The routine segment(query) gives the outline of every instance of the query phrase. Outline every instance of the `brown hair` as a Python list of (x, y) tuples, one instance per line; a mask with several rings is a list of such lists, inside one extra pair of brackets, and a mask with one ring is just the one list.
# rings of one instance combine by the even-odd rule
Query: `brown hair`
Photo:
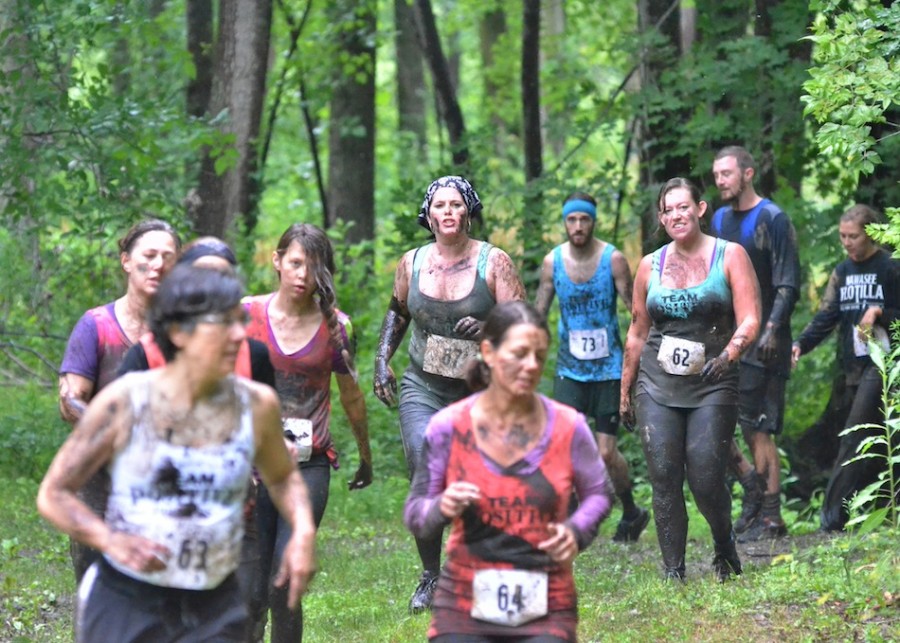
[(141, 237), (146, 234), (153, 231), (162, 231), (170, 234), (175, 242), (176, 250), (180, 249), (181, 245), (180, 237), (173, 227), (168, 223), (159, 219), (147, 219), (134, 224), (118, 242), (120, 253), (125, 254), (130, 254), (134, 246)]
[(702, 200), (702, 194), (697, 186), (688, 179), (680, 177), (675, 177), (667, 181), (661, 188), (658, 195), (657, 202), (658, 212), (662, 213), (664, 209), (664, 198), (670, 192), (677, 189), (687, 189), (695, 203), (699, 204)]
[(278, 256), (283, 257), (292, 243), (296, 242), (303, 250), (308, 260), (315, 279), (317, 300), (328, 327), (331, 342), (335, 349), (339, 351), (355, 381), (357, 377), (354, 361), (354, 347), (350, 341), (345, 341), (336, 312), (336, 295), (333, 277), (335, 269), (333, 248), (325, 232), (316, 226), (308, 223), (294, 223), (282, 235), (276, 248)]
[(870, 206), (863, 204), (855, 204), (846, 210), (840, 217), (840, 222), (853, 222), (859, 224), (864, 230), (867, 225), (881, 222), (881, 216), (879, 212)]
[(739, 167), (742, 172), (748, 169), (755, 169), (755, 161), (752, 155), (742, 146), (733, 145), (722, 148), (715, 156), (714, 161), (717, 161), (723, 158), (731, 156), (735, 158)]
[[(502, 344), (509, 329), (516, 324), (530, 324), (541, 329), (550, 336), (546, 318), (529, 303), (522, 301), (509, 301), (495, 305), (487, 317), (481, 331), (480, 339), (489, 341), (493, 347), (497, 348)], [(470, 361), (466, 368), (465, 380), (471, 391), (483, 390), (490, 384), (490, 370), (480, 357)]]

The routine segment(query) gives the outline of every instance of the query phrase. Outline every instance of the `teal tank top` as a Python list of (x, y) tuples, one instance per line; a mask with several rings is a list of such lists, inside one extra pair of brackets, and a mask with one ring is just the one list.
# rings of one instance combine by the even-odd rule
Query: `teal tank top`
[(700, 370), (705, 362), (719, 355), (733, 336), (736, 327), (733, 306), (732, 292), (724, 273), (725, 240), (717, 239), (708, 276), (702, 283), (688, 288), (678, 289), (661, 286), (660, 279), (668, 244), (652, 254), (652, 267), (648, 285), (647, 309), (653, 324), (642, 352), (636, 393), (647, 393), (659, 404), (673, 407), (694, 408), (703, 405), (737, 404), (737, 386), (738, 370), (736, 366), (715, 383), (706, 383), (701, 377)]

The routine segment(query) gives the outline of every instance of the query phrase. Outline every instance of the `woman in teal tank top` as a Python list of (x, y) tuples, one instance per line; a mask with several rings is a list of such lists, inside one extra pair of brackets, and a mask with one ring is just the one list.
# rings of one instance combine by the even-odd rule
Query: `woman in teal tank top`
[(737, 421), (737, 371), (740, 355), (750, 346), (758, 333), (760, 314), (759, 286), (747, 253), (740, 245), (717, 239), (701, 232), (700, 219), (707, 210), (698, 189), (686, 179), (676, 178), (666, 182), (659, 195), (659, 221), (673, 242), (642, 259), (635, 278), (632, 319), (626, 342), (621, 391), (620, 410), (624, 423), (639, 430), (653, 493), (654, 516), (667, 579), (684, 580), (687, 518), (683, 489), (685, 476), (699, 509), (710, 526), (715, 547), (714, 568), (720, 583), (742, 570), (735, 547), (731, 521), (731, 499), (725, 481), (729, 447)]

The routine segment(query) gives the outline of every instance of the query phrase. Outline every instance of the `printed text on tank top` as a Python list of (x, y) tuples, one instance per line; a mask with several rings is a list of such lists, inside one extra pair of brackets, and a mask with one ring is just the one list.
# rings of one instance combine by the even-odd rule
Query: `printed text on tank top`
[(662, 250), (660, 260), (660, 285), (667, 288), (678, 289), (692, 288), (701, 284), (708, 278), (714, 261), (716, 252), (715, 238), (710, 237), (704, 241), (699, 252), (691, 256), (682, 255), (675, 248), (674, 242), (669, 244)]
[(447, 255), (441, 254), (442, 247), (437, 244), (425, 247), (427, 252), (418, 275), (418, 287), (421, 295), (443, 301), (455, 301), (463, 299), (471, 293), (474, 288), (477, 277), (477, 260), (482, 245), (470, 239), (462, 250), (443, 250)]

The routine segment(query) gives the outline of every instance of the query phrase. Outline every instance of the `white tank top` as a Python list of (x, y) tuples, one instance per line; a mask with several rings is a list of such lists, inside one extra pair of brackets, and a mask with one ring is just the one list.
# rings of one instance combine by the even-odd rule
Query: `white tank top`
[(115, 455), (108, 467), (111, 478), (111, 492), (106, 513), (106, 521), (113, 530), (140, 535), (167, 547), (171, 553), (164, 570), (156, 572), (138, 572), (107, 558), (114, 567), (126, 575), (155, 585), (194, 590), (215, 588), (238, 567), (243, 533), (243, 507), (254, 455), (252, 409), (247, 388), (231, 376), (236, 395), (239, 421), (230, 438), (223, 443), (201, 447), (175, 446), (159, 438), (153, 428), (148, 401), (151, 371), (124, 375), (136, 381), (130, 386), (134, 420), (130, 438), (124, 449)]

